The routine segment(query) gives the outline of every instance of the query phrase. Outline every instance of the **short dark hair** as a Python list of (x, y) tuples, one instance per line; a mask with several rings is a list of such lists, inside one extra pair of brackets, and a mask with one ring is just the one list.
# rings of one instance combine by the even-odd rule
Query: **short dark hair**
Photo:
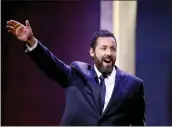
[(96, 41), (98, 37), (113, 37), (115, 40), (116, 42), (116, 39), (113, 33), (106, 29), (102, 29), (94, 33), (91, 39), (91, 46), (94, 50), (96, 46)]

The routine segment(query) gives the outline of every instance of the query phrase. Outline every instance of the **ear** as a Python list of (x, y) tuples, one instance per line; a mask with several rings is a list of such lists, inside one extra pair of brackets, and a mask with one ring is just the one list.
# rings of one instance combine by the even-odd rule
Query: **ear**
[(94, 51), (92, 47), (91, 46), (89, 53), (90, 51), (90, 56), (93, 57), (94, 57)]

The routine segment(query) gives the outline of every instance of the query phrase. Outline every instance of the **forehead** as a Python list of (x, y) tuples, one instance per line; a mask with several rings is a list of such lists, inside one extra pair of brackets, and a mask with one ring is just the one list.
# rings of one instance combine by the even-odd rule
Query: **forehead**
[(102, 46), (103, 45), (112, 46), (116, 46), (116, 42), (114, 38), (112, 37), (98, 37), (97, 41), (97, 45)]

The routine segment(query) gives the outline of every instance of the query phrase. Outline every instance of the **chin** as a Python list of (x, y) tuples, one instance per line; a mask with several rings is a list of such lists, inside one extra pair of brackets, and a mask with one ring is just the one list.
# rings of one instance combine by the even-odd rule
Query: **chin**
[(104, 73), (107, 73), (108, 74), (112, 72), (113, 68), (113, 66), (111, 65), (107, 66), (104, 66)]
[(113, 64), (111, 63), (109, 64), (103, 64), (104, 68), (109, 68), (113, 66)]

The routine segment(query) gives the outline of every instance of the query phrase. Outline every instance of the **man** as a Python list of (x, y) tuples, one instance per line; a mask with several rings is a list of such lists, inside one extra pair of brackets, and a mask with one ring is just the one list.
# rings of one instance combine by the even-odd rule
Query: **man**
[(66, 105), (63, 117), (62, 118), (61, 125), (68, 126), (75, 126), (79, 125), (84, 126), (100, 126), (98, 125), (107, 126), (128, 126), (130, 125), (145, 126), (145, 111), (144, 90), (143, 81), (139, 78), (126, 73), (121, 70), (115, 65), (117, 44), (116, 40), (113, 34), (107, 30), (101, 30), (94, 33), (91, 41), (90, 54), (93, 59), (95, 64), (92, 66), (86, 63), (75, 61), (68, 65), (63, 62), (57, 58), (39, 41), (33, 36), (33, 32), (27, 19), (25, 26), (22, 24), (14, 20), (9, 20), (11, 21), (7, 21), (7, 25), (8, 31), (14, 35), (20, 40), (26, 43), (26, 52), (35, 63), (50, 77), (59, 83), (65, 89), (66, 97)]

